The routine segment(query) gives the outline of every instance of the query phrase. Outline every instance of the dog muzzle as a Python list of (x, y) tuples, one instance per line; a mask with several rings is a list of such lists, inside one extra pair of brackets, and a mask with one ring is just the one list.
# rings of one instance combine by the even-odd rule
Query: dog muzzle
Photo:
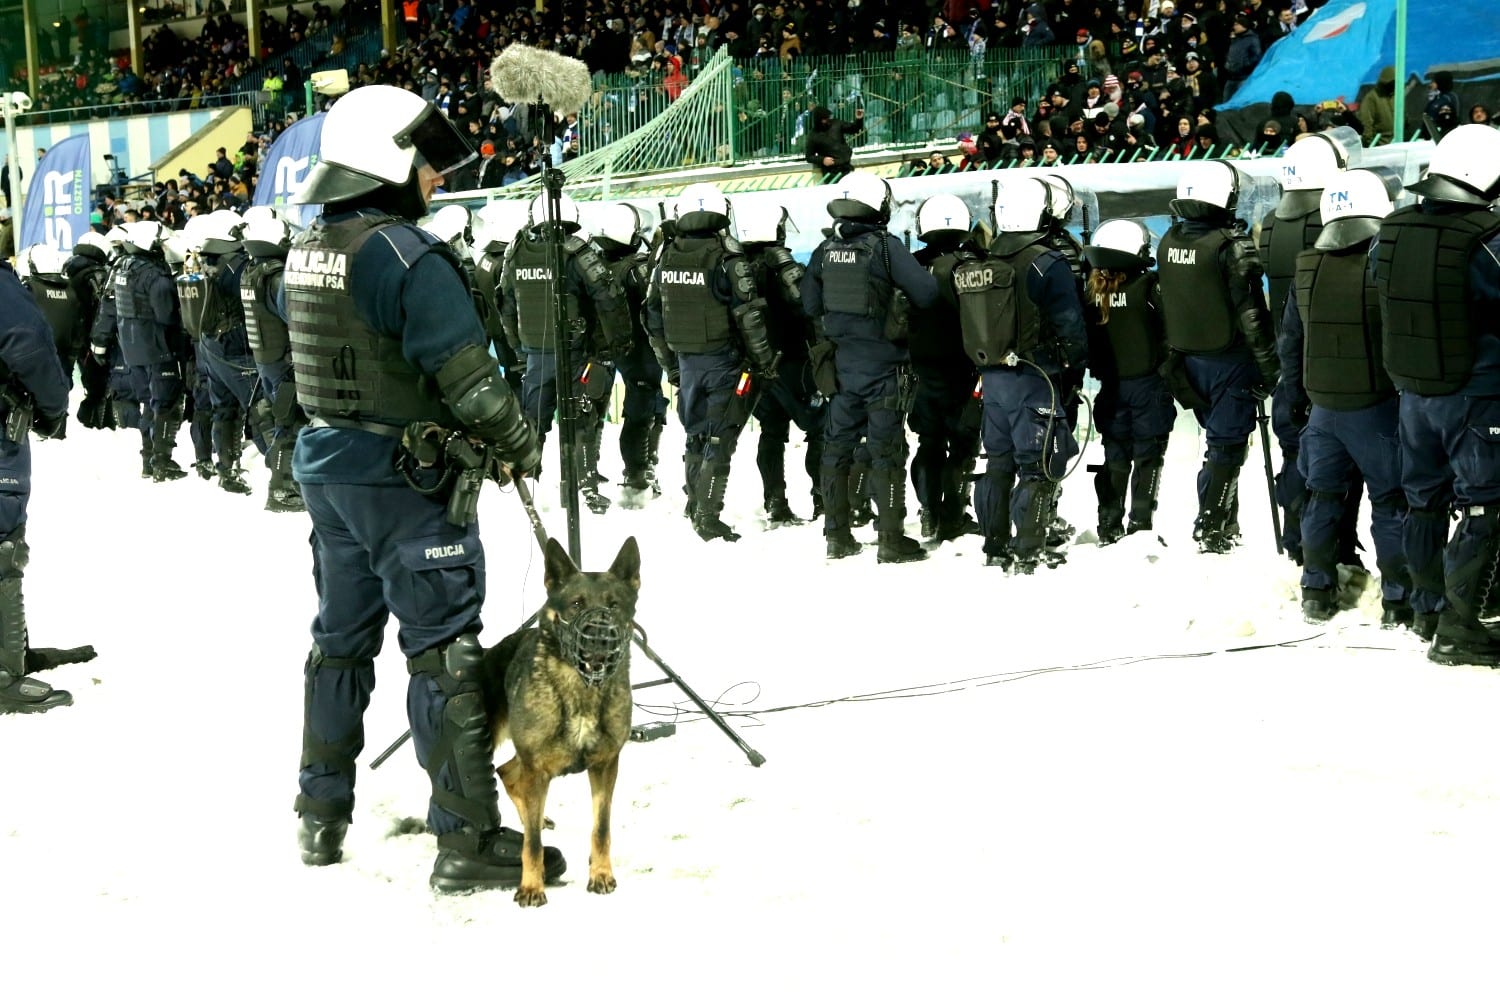
[(626, 657), (631, 634), (630, 622), (609, 608), (592, 608), (582, 612), (570, 621), (558, 617), (554, 631), (563, 658), (574, 664), (586, 683), (592, 686), (600, 685)]

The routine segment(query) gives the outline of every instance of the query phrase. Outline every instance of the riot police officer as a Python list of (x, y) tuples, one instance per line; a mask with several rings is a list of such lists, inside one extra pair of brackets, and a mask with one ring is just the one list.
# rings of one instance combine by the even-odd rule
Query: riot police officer
[(916, 213), (916, 233), (925, 246), (916, 251), (915, 259), (936, 277), (939, 295), (931, 309), (912, 311), (909, 347), (917, 385), (908, 424), (919, 440), (909, 470), (919, 505), (922, 537), (948, 541), (977, 532), (978, 527), (967, 511), (968, 486), (979, 452), (980, 413), (982, 406), (976, 392), (978, 372), (963, 348), (952, 269), (984, 255), (972, 235), (972, 220), (968, 207), (954, 194), (937, 194), (923, 201)]
[[(85, 385), (85, 399), (79, 404), (79, 421), (88, 427), (109, 426), (105, 421), (112, 416), (107, 402), (108, 370), (95, 360), (89, 344), (88, 332), (93, 320), (92, 307), (97, 308), (97, 291), (81, 268), (70, 275), (68, 266), (74, 257), (45, 243), (31, 248), (26, 258), (30, 273), (21, 275), (39, 309), (49, 325), (63, 370), (70, 375), (77, 364)], [(85, 244), (85, 251), (99, 255), (101, 264), (91, 268), (101, 286), (103, 281), (103, 251), (98, 246)], [(85, 263), (91, 258), (84, 256), (79, 261)]]
[(266, 462), (270, 476), (265, 510), (273, 512), (300, 512), (306, 509), (291, 469), (295, 438), (307, 420), (297, 401), (287, 325), (274, 306), (281, 296), (282, 276), (291, 239), (287, 224), (270, 213), (248, 215), (240, 235), (242, 248), (249, 258), (240, 275), (240, 299), (245, 322), (246, 341), (261, 384), (252, 407), (251, 422), (267, 445)]
[(823, 508), (820, 484), (825, 409), (812, 381), (808, 359), (814, 331), (801, 303), (801, 280), (805, 270), (785, 246), (786, 209), (778, 213), (763, 210), (738, 216), (735, 226), (761, 296), (765, 299), (770, 345), (779, 354), (778, 377), (761, 388), (753, 414), (760, 427), (756, 460), (761, 477), (765, 513), (770, 524), (800, 524), (805, 522), (791, 510), (786, 494), (785, 450), (790, 438), (790, 428), (794, 423), (805, 436), (804, 466), (811, 483), (814, 518)]
[(26, 674), (63, 663), (93, 659), (91, 646), (72, 650), (32, 649), (29, 644), (22, 581), (30, 557), (25, 531), (30, 490), (31, 468), (28, 428), (42, 438), (60, 438), (65, 434), (69, 381), (53, 348), (53, 333), (7, 261), (0, 261), (0, 314), (7, 320), (0, 327), (0, 361), (6, 385), (0, 396), (0, 496), (0, 714), (41, 712), (73, 703), (70, 694)]
[[(1278, 204), (1261, 222), (1258, 246), (1268, 285), (1268, 304), (1274, 332), (1279, 330), (1295, 275), (1298, 255), (1313, 247), (1323, 225), (1319, 204), (1324, 189), (1338, 178), (1340, 171), (1357, 164), (1361, 147), (1359, 134), (1345, 125), (1323, 132), (1314, 133), (1289, 147), (1279, 160), (1283, 193)], [(1282, 509), (1282, 541), (1284, 550), (1294, 561), (1302, 558), (1300, 518), (1308, 497), (1298, 462), (1300, 432), (1306, 424), (1311, 404), (1305, 395), (1292, 396), (1293, 383), (1279, 382), (1271, 398), (1271, 424), (1280, 446), (1282, 466), (1274, 479), (1278, 503)], [(1359, 564), (1355, 541), (1361, 482), (1356, 471), (1340, 523), (1340, 563)]]
[(1313, 624), (1329, 620), (1338, 610), (1337, 535), (1342, 509), (1367, 486), (1371, 502), (1371, 528), (1381, 580), (1384, 626), (1410, 623), (1409, 578), (1402, 543), (1406, 504), (1401, 483), (1397, 393), (1382, 364), (1380, 303), (1367, 257), (1400, 185), (1396, 177), (1356, 168), (1330, 179), (1321, 197), (1321, 227), (1313, 248), (1299, 254), (1278, 338), (1282, 376), (1291, 399), (1307, 397), (1312, 406), (1300, 438), (1298, 459), (1308, 496), (1301, 523), (1303, 615)]
[[(303, 861), (311, 866), (337, 863), (354, 804), (355, 761), (364, 744), (362, 717), (374, 685), (374, 665), (389, 614), (400, 620), (399, 642), (408, 664), (407, 706), (417, 752), (433, 786), (427, 821), (439, 844), (430, 884), (443, 892), (519, 885), (521, 833), (501, 827), (491, 738), (476, 674), (483, 652), (478, 639), (485, 588), (484, 558), (476, 521), (448, 516), (443, 480), (409, 468), (422, 493), (398, 470), (404, 428), (414, 423), (458, 430), (488, 443), (516, 474), (533, 475), (541, 462), (537, 441), (489, 352), (458, 261), (446, 246), (413, 225), (445, 173), (473, 155), (456, 131), (430, 103), (407, 91), (379, 85), (358, 88), (339, 99), (325, 117), (319, 157), (297, 199), (323, 205), (323, 213), (288, 252), (282, 286), (299, 402), (311, 419), (294, 446), (294, 468), (310, 518), (319, 606), (305, 670), (305, 714), (298, 811)], [(565, 867), (561, 854), (549, 847), (544, 856), (545, 877), (555, 879)]]
[(1194, 534), (1202, 552), (1227, 553), (1238, 538), (1237, 483), (1255, 424), (1258, 402), (1268, 396), (1278, 380), (1279, 363), (1264, 294), (1262, 268), (1246, 224), (1234, 215), (1247, 180), (1236, 167), (1221, 161), (1193, 163), (1183, 168), (1171, 209), (1177, 220), (1158, 243), (1158, 275), (1169, 353), (1167, 376), (1177, 400), (1192, 409), (1205, 432), (1206, 454), (1197, 482), (1199, 512)]
[[(1404, 545), (1411, 577), (1415, 631), (1433, 637), (1428, 658), (1440, 663), (1500, 666), (1500, 644), (1479, 623), (1494, 595), (1500, 546), (1500, 353), (1500, 218), (1490, 208), (1500, 193), (1500, 132), (1475, 123), (1454, 128), (1435, 148), (1426, 178), (1409, 187), (1424, 198), (1420, 204), (1395, 211), (1382, 222), (1374, 259), (1383, 325), (1383, 359), (1387, 371), (1400, 393), (1401, 480), (1409, 506)], [(1450, 509), (1460, 513), (1459, 525), (1445, 546)]]
[(1093, 416), (1101, 431), (1106, 463), (1096, 469), (1095, 486), (1098, 502), (1098, 537), (1101, 545), (1111, 544), (1127, 534), (1151, 529), (1168, 441), (1176, 416), (1175, 404), (1158, 370), (1165, 358), (1166, 348), (1149, 230), (1138, 221), (1119, 219), (1103, 223), (1083, 252), (1090, 265), (1085, 312), (1089, 329), (1089, 369), (1100, 383)]
[(689, 513), (697, 533), (704, 539), (737, 540), (741, 535), (721, 519), (732, 456), (754, 406), (753, 394), (777, 377), (777, 359), (770, 343), (763, 300), (740, 244), (729, 235), (729, 203), (712, 184), (693, 184), (684, 189), (674, 205), (674, 231), (661, 247), (650, 278), (646, 300), (647, 330), (661, 366), (679, 386), (679, 411), (686, 435), (685, 478)]
[[(663, 372), (651, 346), (644, 322), (644, 306), (651, 268), (642, 244), (640, 214), (634, 206), (622, 202), (600, 206), (594, 239), (625, 299), (632, 324), (631, 347), (615, 359), (615, 367), (624, 385), (619, 445), (623, 466), (621, 506), (639, 509), (651, 495), (660, 495), (655, 469), (668, 401), (661, 388)], [(598, 384), (590, 380), (596, 395), (606, 376), (601, 372)]]
[(1032, 574), (1039, 565), (1057, 565), (1064, 557), (1049, 538), (1059, 487), (1077, 447), (1068, 423), (1060, 386), (1078, 382), (1073, 372), (1085, 365), (1088, 343), (1076, 281), (1065, 257), (1048, 245), (1049, 185), (1036, 178), (1024, 178), (999, 188), (992, 210), (996, 233), (983, 260), (961, 264), (952, 271), (966, 351), (980, 371), (983, 388), (982, 437), (986, 466), (976, 488), (975, 502), (987, 564), (1023, 574)]
[[(248, 343), (240, 278), (248, 259), (240, 244), (241, 219), (234, 213), (223, 209), (193, 219), (185, 230), (201, 261), (201, 274), (185, 274), (177, 279), (184, 329), (195, 344), (197, 367), (206, 380), (212, 416), (212, 439), (218, 485), (229, 493), (250, 494), (240, 463), (244, 440), (244, 424), (260, 393), (255, 361)], [(255, 445), (264, 453), (266, 446), (261, 430), (256, 432)]]
[(855, 169), (833, 185), (827, 209), (834, 221), (826, 239), (814, 250), (802, 282), (803, 308), (833, 344), (838, 390), (828, 404), (821, 482), (825, 505), (824, 530), (828, 558), (843, 558), (861, 550), (850, 531), (850, 467), (861, 436), (866, 437), (877, 516), (878, 562), (911, 562), (927, 557), (919, 542), (904, 534), (907, 448), (904, 425), (911, 381), (906, 319), (909, 306), (929, 309), (937, 299), (937, 282), (888, 229), (892, 205), (889, 183), (873, 174)]
[(145, 221), (126, 224), (126, 241), (120, 245), (125, 255), (115, 273), (115, 304), (120, 352), (127, 366), (134, 398), (145, 400), (141, 416), (142, 437), (149, 442), (149, 468), (154, 482), (178, 480), (187, 474), (172, 457), (184, 410), (184, 390), (180, 364), (184, 353), (177, 293), (162, 247), (167, 234), (159, 222)]
[[(523, 411), (536, 428), (540, 439), (545, 443), (558, 403), (558, 340), (560, 328), (570, 337), (570, 360), (577, 368), (567, 378), (579, 378), (590, 361), (607, 361), (629, 345), (630, 323), (623, 297), (596, 248), (580, 235), (580, 214), (577, 204), (565, 194), (559, 196), (560, 221), (567, 236), (562, 247), (564, 317), (557, 321), (553, 252), (546, 225), (546, 193), (532, 200), (528, 225), (507, 248), (501, 283), (501, 318), (510, 347), (524, 360), (521, 401)], [(586, 503), (597, 513), (609, 506), (589, 472), (597, 466), (597, 442), (591, 431), (592, 404), (572, 391), (568, 393), (578, 415), (578, 453), (563, 459), (577, 464), (564, 475), (576, 475)]]
[(109, 364), (90, 349), (90, 334), (108, 283), (109, 271), (108, 266), (109, 244), (100, 234), (90, 231), (80, 236), (63, 267), (63, 273), (78, 304), (73, 359), (77, 364), (85, 394), (77, 412), (79, 423), (87, 428), (112, 429), (116, 426), (116, 415), (111, 401)]
[(480, 313), (492, 351), (500, 361), (507, 383), (519, 399), (522, 388), (522, 365), (506, 337), (501, 319), (501, 282), (505, 251), (529, 218), (529, 204), (520, 200), (500, 201), (488, 202), (477, 214), (479, 225), (475, 238), (476, 257), (472, 274), (475, 296), (482, 304)]
[(120, 344), (119, 330), (120, 326), (116, 297), (116, 291), (128, 257), (126, 249), (128, 243), (124, 227), (116, 226), (103, 235), (107, 258), (107, 269), (90, 333), (91, 349), (97, 363), (109, 369), (108, 388), (115, 425), (120, 428), (137, 430), (140, 435), (141, 478), (152, 479), (154, 466), (148, 388), (144, 399), (139, 396), (131, 377), (131, 366), (126, 363)]

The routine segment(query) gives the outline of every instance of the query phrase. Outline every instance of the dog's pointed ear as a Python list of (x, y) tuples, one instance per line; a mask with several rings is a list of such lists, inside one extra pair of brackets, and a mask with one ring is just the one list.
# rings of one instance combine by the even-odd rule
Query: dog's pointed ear
[(549, 538), (545, 550), (544, 585), (549, 591), (580, 572), (566, 551), (555, 539)]
[(639, 590), (640, 586), (640, 556), (639, 549), (635, 536), (630, 536), (624, 543), (609, 571), (611, 575), (625, 582), (634, 589)]

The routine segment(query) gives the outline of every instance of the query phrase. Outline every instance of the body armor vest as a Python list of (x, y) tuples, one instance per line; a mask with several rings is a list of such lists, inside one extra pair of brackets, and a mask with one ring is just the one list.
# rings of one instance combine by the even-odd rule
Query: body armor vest
[(879, 287), (873, 279), (873, 261), (876, 254), (887, 254), (884, 232), (869, 232), (849, 240), (832, 239), (825, 245), (822, 261), (822, 282), (824, 310), (828, 313), (839, 313), (863, 317), (872, 317), (884, 315), (894, 288), (888, 284)]
[(477, 301), (482, 300), (484, 306), (481, 315), (489, 342), (497, 346), (504, 343), (504, 333), (501, 321), (501, 278), (503, 274), (504, 250), (488, 252), (482, 255), (473, 270), (473, 289)]
[(1478, 209), (1456, 214), (1428, 214), (1415, 206), (1394, 212), (1382, 222), (1377, 250), (1377, 280), (1383, 324), (1383, 360), (1396, 387), (1425, 395), (1444, 395), (1457, 391), (1469, 380), (1474, 358), (1473, 337), (1474, 320), (1468, 294), (1469, 259), (1475, 251), (1500, 229), (1500, 216)]
[(1163, 237), (1157, 249), (1159, 282), (1166, 335), (1170, 347), (1188, 354), (1214, 354), (1229, 348), (1234, 342), (1237, 328), (1219, 265), (1219, 254), (1231, 238), (1223, 229), (1215, 229), (1195, 238), (1184, 236), (1175, 225)]
[(387, 218), (358, 217), (311, 231), (309, 238), (290, 249), (283, 274), (297, 401), (309, 415), (346, 421), (373, 421), (396, 424), (423, 421), (452, 424), (447, 411), (426, 377), (404, 358), (401, 338), (384, 336), (367, 325), (357, 312), (350, 290), (357, 286), (353, 269), (358, 250), (380, 229), (394, 224)]
[(623, 294), (627, 309), (630, 315), (633, 340), (638, 343), (645, 343), (646, 332), (643, 325), (642, 309), (648, 278), (648, 259), (643, 253), (631, 252), (618, 259), (607, 262), (608, 270)]
[(1323, 227), (1320, 212), (1315, 211), (1298, 218), (1279, 219), (1273, 211), (1263, 222), (1258, 245), (1259, 254), (1268, 283), (1268, 302), (1274, 330), (1279, 330), (1281, 321), (1298, 266), (1298, 256), (1304, 251), (1312, 248)]
[(206, 323), (206, 317), (209, 298), (210, 278), (206, 273), (182, 273), (175, 279), (175, 283), (184, 330), (191, 339), (195, 341), (202, 339)]
[(1311, 250), (1298, 256), (1295, 277), (1296, 299), (1304, 330), (1303, 357), (1303, 382), (1308, 396), (1314, 404), (1333, 410), (1353, 410), (1367, 407), (1394, 396), (1395, 389), (1383, 366), (1380, 339), (1381, 324), (1377, 289), (1369, 277), (1365, 252), (1334, 253)]
[(66, 279), (59, 276), (52, 278), (33, 277), (30, 281), (31, 294), (38, 308), (52, 329), (55, 345), (60, 358), (66, 359), (64, 368), (71, 370), (71, 362), (81, 341), (79, 320), (81, 312), (80, 303)]
[(156, 319), (147, 283), (152, 272), (165, 270), (165, 264), (144, 257), (133, 256), (126, 259), (116, 271), (115, 283), (117, 316), (120, 321), (132, 321), (156, 324)]
[[(552, 352), (557, 349), (558, 326), (556, 319), (552, 249), (544, 239), (523, 235), (513, 247), (513, 292), (516, 301), (517, 331), (521, 345), (531, 350)], [(572, 324), (581, 314), (576, 295), (564, 291), (564, 307), (571, 337)], [(563, 266), (565, 275), (569, 260), (564, 253)], [(566, 280), (560, 275), (555, 280)]]
[(926, 266), (937, 282), (940, 292), (933, 305), (926, 309), (912, 308), (909, 324), (912, 334), (909, 341), (909, 350), (913, 364), (927, 366), (972, 366), (972, 361), (964, 351), (959, 313), (952, 290), (954, 269), (960, 265), (982, 259), (980, 254), (967, 247), (930, 256), (926, 251), (918, 251), (917, 261)]
[(1041, 341), (1041, 314), (1026, 289), (1026, 274), (1035, 261), (1050, 249), (1038, 243), (1033, 243), (1009, 255), (995, 255), (959, 265), (953, 270), (953, 283), (958, 300), (958, 308), (965, 352), (978, 367), (1000, 366), (1009, 352), (1032, 361)]
[(284, 268), (284, 260), (276, 258), (254, 260), (241, 275), (240, 294), (249, 348), (257, 364), (270, 364), (283, 360), (290, 345), (286, 323), (268, 306), (272, 280), (281, 274)]
[(782, 352), (784, 359), (801, 358), (806, 357), (809, 349), (807, 319), (801, 307), (800, 296), (792, 300), (789, 291), (789, 282), (799, 280), (804, 269), (788, 255), (763, 251), (753, 255), (750, 264), (757, 289), (766, 302), (765, 313), (768, 338), (773, 348)]
[(713, 274), (725, 255), (718, 236), (678, 236), (663, 249), (658, 271), (665, 337), (670, 348), (677, 353), (707, 353), (719, 350), (733, 342), (734, 329), (729, 307), (715, 299), (709, 286)]
[(1137, 378), (1155, 373), (1164, 359), (1160, 332), (1152, 315), (1149, 298), (1157, 277), (1146, 270), (1129, 278), (1110, 296), (1108, 319), (1101, 327), (1117, 376), (1121, 379)]

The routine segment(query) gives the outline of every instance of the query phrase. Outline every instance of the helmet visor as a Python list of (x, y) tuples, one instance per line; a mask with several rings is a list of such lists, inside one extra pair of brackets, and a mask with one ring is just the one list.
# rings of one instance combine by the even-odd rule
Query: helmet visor
[(429, 105), (425, 111), (406, 128), (393, 137), (398, 147), (415, 147), (419, 161), (440, 174), (446, 174), (474, 159), (477, 153), (469, 147), (461, 134), (445, 116)]

